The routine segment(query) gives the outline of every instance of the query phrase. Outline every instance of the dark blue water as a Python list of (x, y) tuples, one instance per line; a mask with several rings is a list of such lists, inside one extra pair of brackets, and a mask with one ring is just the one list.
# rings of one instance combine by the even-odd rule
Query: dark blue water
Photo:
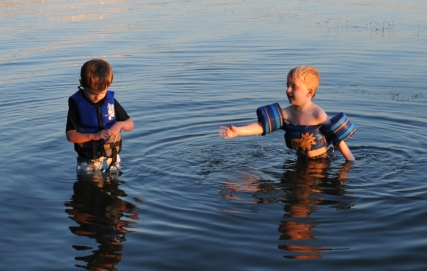
[[(426, 156), (427, 92), (425, 85), (427, 30), (425, 1), (260, 1), (105, 1), (53, 1), (0, 2), (0, 117), (3, 161), (0, 194), (1, 231), (0, 236), (0, 270), (357, 270), (425, 270), (427, 210)], [(220, 125), (254, 122), (256, 107), (276, 102), (286, 107), (285, 81), (288, 70), (303, 63), (317, 67), (323, 80), (314, 101), (332, 117), (343, 110), (357, 127), (357, 133), (347, 141), (357, 161), (348, 164), (338, 153), (328, 162), (301, 162), (285, 146), (282, 133), (229, 140), (221, 140), (216, 133)], [(67, 100), (77, 89), (81, 64), (93, 57), (103, 58), (111, 63), (115, 73), (111, 89), (135, 122), (135, 130), (123, 133), (122, 176), (77, 176), (75, 169), (75, 152), (65, 137)]]

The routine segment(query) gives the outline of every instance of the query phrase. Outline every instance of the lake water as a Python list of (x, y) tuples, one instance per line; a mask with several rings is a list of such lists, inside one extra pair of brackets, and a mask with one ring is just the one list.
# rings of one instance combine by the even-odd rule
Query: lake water
[[(426, 157), (427, 95), (425, 80), (427, 73), (427, 0), (334, 1), (225, 0), (185, 1), (123, 0), (77, 1), (0, 1), (0, 100), (2, 163), (0, 194), (1, 231), (0, 236), (0, 270), (364, 270), (427, 270), (427, 202)], [(217, 133), (219, 125), (241, 125), (256, 121), (256, 107), (276, 102), (284, 106), (288, 104), (285, 94), (286, 73), (292, 68), (304, 64), (316, 66), (323, 78), (315, 100), (331, 117), (343, 110), (357, 127), (357, 132), (347, 142), (357, 160), (347, 164), (339, 152), (328, 162), (306, 162), (297, 160), (294, 153), (286, 148), (281, 131), (269, 135), (222, 140)], [(135, 122), (135, 130), (123, 133), (122, 170), (121, 177), (77, 176), (75, 169), (75, 152), (65, 136), (67, 100), (77, 89), (81, 64), (93, 57), (103, 58), (110, 62), (115, 72), (114, 82), (110, 88)]]

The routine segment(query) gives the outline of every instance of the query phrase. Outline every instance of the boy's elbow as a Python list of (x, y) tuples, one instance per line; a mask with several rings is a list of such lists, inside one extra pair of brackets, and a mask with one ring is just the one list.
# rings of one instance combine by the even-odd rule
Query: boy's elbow
[(133, 129), (134, 127), (134, 123), (132, 119), (130, 117), (127, 121), (126, 125), (123, 127), (124, 130), (129, 131)]
[(73, 142), (72, 139), (72, 131), (67, 131), (66, 134), (67, 141), (72, 142)]

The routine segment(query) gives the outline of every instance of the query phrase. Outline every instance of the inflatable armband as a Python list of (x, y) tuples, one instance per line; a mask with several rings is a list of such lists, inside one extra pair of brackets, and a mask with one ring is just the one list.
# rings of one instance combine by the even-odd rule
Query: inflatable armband
[(347, 117), (344, 113), (341, 112), (341, 113), (331, 119), (331, 124), (322, 126), (322, 131), (325, 135), (332, 143), (333, 145), (337, 145), (337, 144), (351, 136), (356, 132), (356, 128), (353, 124)]
[(262, 125), (264, 131), (262, 135), (265, 135), (277, 130), (283, 128), (285, 124), (283, 115), (282, 110), (278, 103), (273, 103), (275, 104), (272, 104), (260, 107), (256, 110), (258, 120)]

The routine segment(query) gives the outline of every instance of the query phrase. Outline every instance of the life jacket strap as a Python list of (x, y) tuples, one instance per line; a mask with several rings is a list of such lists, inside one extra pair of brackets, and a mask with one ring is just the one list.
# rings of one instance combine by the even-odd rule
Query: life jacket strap
[[(115, 164), (117, 161), (117, 157), (118, 151), (117, 153), (117, 148), (113, 147), (112, 150), (112, 155), (111, 159), (112, 159), (110, 164), (109, 165), (107, 169), (103, 170), (104, 173), (110, 171), (111, 166), (115, 165)], [(118, 171), (118, 174), (119, 176), (123, 174), (122, 173), (118, 167), (116, 167)], [(114, 145), (111, 143), (107, 144), (104, 144), (104, 148), (106, 147), (105, 145)]]

